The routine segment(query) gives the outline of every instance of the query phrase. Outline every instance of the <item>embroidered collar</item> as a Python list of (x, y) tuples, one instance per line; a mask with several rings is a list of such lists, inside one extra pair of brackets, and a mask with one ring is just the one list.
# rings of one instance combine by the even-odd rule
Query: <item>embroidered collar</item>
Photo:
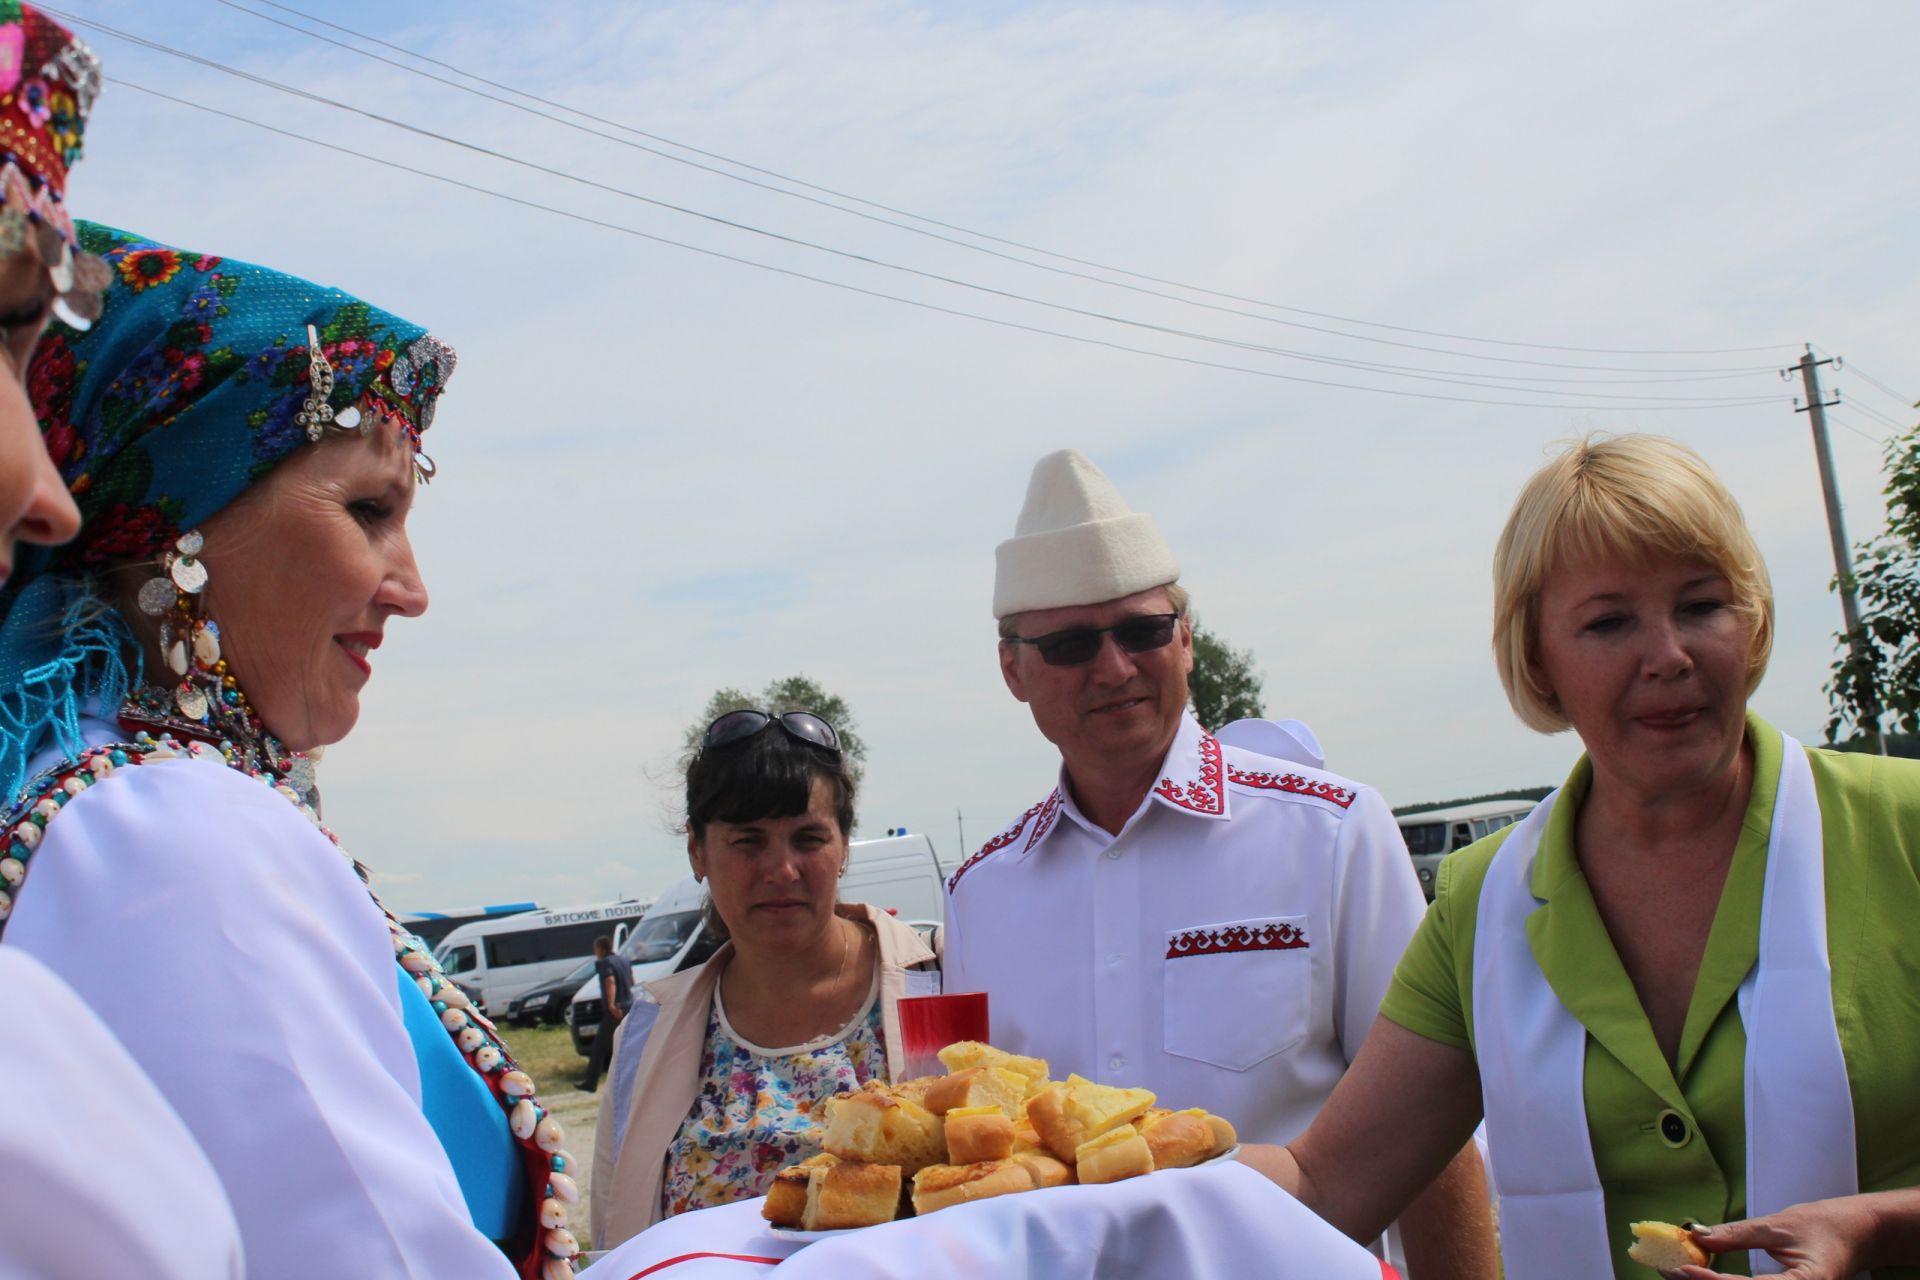
[[(1222, 743), (1204, 730), (1190, 714), (1185, 714), (1156, 781), (1126, 825), (1130, 826), (1154, 804), (1179, 812), (1221, 821), (1230, 817), (1226, 787), (1227, 774)], [(1097, 828), (1081, 814), (1069, 791), (1069, 779), (1063, 763), (1058, 784), (1048, 798), (1026, 815), (1013, 833), (1028, 829), (1016, 860), (1025, 860), (1057, 826), (1062, 813), (1091, 832)]]
[(1053, 828), (1065, 799), (1062, 781), (1044, 800), (1027, 810), (1014, 824), (991, 839), (964, 861), (947, 882), (947, 891), (952, 893), (966, 873), (991, 855), (1015, 844), (1024, 834), (1027, 840), (1020, 853), (1022, 858)]
[[(1179, 812), (1221, 821), (1230, 817), (1226, 785), (1229, 773), (1222, 744), (1187, 713), (1161, 766), (1160, 775), (1128, 823), (1132, 823), (1154, 802)], [(1027, 859), (1057, 827), (1063, 812), (1073, 821), (1092, 830), (1091, 824), (1080, 814), (1069, 793), (1069, 779), (1063, 763), (1055, 788), (1011, 825), (967, 858), (948, 881), (949, 894), (972, 867), (1001, 850), (1017, 846), (1015, 861)]]
[[(1159, 776), (1127, 823), (1129, 827), (1154, 803), (1178, 812), (1219, 820), (1230, 817), (1225, 784), (1227, 779), (1223, 745), (1188, 714), (1183, 716), (1182, 723), (1162, 763)], [(1017, 858), (1024, 860), (1054, 831), (1062, 814), (1090, 831), (1097, 830), (1078, 808), (1069, 791), (1069, 779), (1063, 763), (1058, 784), (1048, 798), (1027, 815), (1032, 821)], [(1028, 828), (1027, 817), (1020, 824)]]
[(1150, 797), (1173, 809), (1213, 819), (1225, 819), (1230, 816), (1227, 797), (1224, 749), (1218, 739), (1204, 730), (1191, 714), (1187, 714), (1162, 765), (1160, 778), (1150, 790)]

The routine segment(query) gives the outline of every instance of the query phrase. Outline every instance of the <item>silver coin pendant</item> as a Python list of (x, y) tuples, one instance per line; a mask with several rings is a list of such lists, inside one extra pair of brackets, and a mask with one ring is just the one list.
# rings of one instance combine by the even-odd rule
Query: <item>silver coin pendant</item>
[(162, 616), (172, 608), (178, 591), (169, 577), (155, 577), (142, 584), (137, 598), (140, 609), (149, 616)]
[(192, 594), (200, 592), (208, 582), (208, 574), (203, 562), (188, 556), (175, 560), (170, 570), (172, 581), (182, 591)]

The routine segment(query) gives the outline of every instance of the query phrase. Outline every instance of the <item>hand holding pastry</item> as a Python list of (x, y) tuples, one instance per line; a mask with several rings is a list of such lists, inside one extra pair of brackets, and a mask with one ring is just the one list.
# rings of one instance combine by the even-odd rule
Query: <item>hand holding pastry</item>
[[(1783, 1280), (1843, 1280), (1875, 1268), (1920, 1264), (1920, 1187), (1834, 1198), (1797, 1205), (1778, 1213), (1691, 1232), (1693, 1242), (1709, 1255), (1722, 1255), (1761, 1248), (1783, 1266)], [(1724, 1275), (1703, 1265), (1683, 1265), (1662, 1272), (1679, 1280), (1725, 1280)]]

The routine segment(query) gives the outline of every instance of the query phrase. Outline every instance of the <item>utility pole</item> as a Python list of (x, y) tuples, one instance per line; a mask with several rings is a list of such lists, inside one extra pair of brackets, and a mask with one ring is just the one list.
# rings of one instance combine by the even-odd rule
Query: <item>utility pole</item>
[(956, 807), (956, 821), (958, 829), (958, 847), (962, 858), (967, 857), (968, 849), (964, 835), (964, 823), (962, 811)]
[[(1850, 558), (1850, 544), (1846, 536), (1824, 414), (1825, 407), (1840, 403), (1837, 392), (1833, 401), (1823, 401), (1816, 369), (1825, 363), (1840, 367), (1839, 357), (1815, 360), (1810, 343), (1797, 365), (1806, 393), (1806, 403), (1795, 410), (1809, 414), (1819, 472), (1824, 496), (1847, 637), (1854, 661), (1866, 673), (1873, 670), (1860, 622)], [(1886, 755), (1885, 739), (1881, 731), (1877, 692), (1869, 683), (1866, 703), (1861, 709), (1866, 715), (1868, 735), (1877, 754)], [(1781, 370), (1782, 378), (1790, 376), (1789, 370)]]

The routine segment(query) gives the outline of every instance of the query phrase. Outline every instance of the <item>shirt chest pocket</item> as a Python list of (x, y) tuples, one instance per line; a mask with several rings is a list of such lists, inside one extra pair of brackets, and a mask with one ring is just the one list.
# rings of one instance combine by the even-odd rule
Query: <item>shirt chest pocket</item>
[(1164, 1048), (1168, 1053), (1241, 1072), (1299, 1043), (1308, 1033), (1312, 1009), (1312, 968), (1307, 916), (1258, 918), (1192, 927), (1168, 932), (1163, 986)]

